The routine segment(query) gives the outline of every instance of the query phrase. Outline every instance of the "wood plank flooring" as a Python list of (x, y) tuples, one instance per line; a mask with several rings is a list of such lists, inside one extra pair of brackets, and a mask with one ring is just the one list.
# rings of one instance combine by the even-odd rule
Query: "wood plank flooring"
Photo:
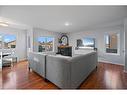
[[(28, 66), (28, 62), (26, 61), (22, 62), (21, 62), (14, 65), (14, 67), (4, 67), (0, 77), (1, 78), (1, 82), (0, 85), (3, 87), (0, 87), (2, 89), (60, 89), (52, 83), (48, 81), (45, 81), (44, 78), (40, 77), (39, 75), (32, 71), (29, 71), (27, 67)], [(78, 89), (127, 89), (127, 73), (124, 73), (123, 70), (124, 67), (119, 65), (115, 65), (106, 63), (99, 63), (98, 66), (97, 70), (94, 70), (88, 77), (81, 85)]]
[(2, 89), (2, 73), (0, 69), (0, 89)]

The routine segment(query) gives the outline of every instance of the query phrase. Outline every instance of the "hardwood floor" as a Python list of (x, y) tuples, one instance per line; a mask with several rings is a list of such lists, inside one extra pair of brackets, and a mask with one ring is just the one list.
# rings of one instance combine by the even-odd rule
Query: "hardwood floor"
[[(26, 61), (18, 63), (13, 67), (4, 67), (2, 73), (1, 77), (0, 75), (1, 81), (0, 85), (1, 83), (2, 87), (0, 88), (5, 89), (60, 89), (52, 83), (48, 81), (46, 81), (41, 77), (34, 72), (33, 71), (29, 71), (27, 67), (28, 66), (28, 62)], [(94, 70), (89, 76), (81, 85), (79, 88), (80, 89), (127, 89), (127, 73), (124, 73), (123, 70), (123, 66), (110, 64), (103, 63), (99, 63), (97, 70)]]
[(2, 89), (2, 73), (0, 69), (0, 89)]

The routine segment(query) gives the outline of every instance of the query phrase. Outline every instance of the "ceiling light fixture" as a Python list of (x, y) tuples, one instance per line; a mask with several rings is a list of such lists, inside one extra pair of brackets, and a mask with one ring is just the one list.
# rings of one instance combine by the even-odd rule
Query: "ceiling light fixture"
[(4, 26), (5, 27), (9, 26), (9, 24), (4, 22), (0, 22), (0, 26)]
[(65, 22), (64, 26), (65, 25), (66, 26), (70, 26), (71, 24), (69, 22)]

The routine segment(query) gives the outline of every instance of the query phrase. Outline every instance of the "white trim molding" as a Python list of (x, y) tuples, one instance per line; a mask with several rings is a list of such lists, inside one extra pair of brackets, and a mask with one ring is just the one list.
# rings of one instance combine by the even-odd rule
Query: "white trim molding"
[(108, 61), (101, 61), (103, 60), (97, 62), (102, 62), (107, 64), (111, 64), (124, 66), (124, 64), (116, 63), (115, 63)]

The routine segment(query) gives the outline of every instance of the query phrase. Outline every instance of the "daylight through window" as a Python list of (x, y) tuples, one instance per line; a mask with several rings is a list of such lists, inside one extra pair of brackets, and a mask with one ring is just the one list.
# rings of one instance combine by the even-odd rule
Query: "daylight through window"
[(77, 47), (80, 48), (95, 48), (95, 39), (93, 38), (85, 38), (81, 39), (78, 39), (77, 42)]
[(106, 35), (105, 37), (106, 41), (105, 39), (106, 47), (106, 53), (118, 53), (118, 34), (114, 33), (115, 34)]
[(53, 44), (54, 38), (52, 37), (39, 37), (38, 40), (38, 52), (44, 52), (49, 51), (53, 51)]

